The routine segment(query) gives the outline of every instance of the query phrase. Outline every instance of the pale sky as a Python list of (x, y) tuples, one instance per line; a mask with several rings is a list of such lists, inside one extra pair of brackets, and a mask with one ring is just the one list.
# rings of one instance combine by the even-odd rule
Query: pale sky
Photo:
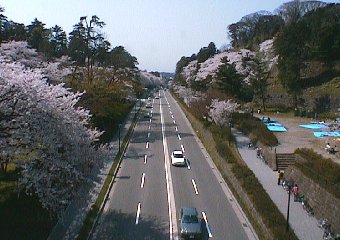
[[(190, 56), (201, 48), (206, 46), (211, 42), (215, 42), (217, 49), (229, 42), (227, 35), (227, 26), (238, 21), (244, 16), (257, 11), (264, 10), (272, 12), (283, 3), (289, 1), (283, 0), (54, 0), (1, 0), (0, 5), (6, 9), (4, 15), (11, 20), (28, 25), (36, 18), (46, 24), (47, 29), (57, 24), (69, 33), (74, 25), (79, 22), (80, 16), (89, 16), (96, 15), (107, 24), (103, 30), (113, 47), (120, 45), (124, 46), (129, 53), (138, 58), (140, 70), (174, 72), (177, 61), (183, 56)], [(324, 1), (339, 3), (340, 0)]]

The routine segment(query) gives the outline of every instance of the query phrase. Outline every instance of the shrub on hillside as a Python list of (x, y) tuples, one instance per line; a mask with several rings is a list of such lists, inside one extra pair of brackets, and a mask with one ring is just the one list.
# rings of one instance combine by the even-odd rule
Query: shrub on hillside
[(297, 148), (295, 153), (300, 155), (306, 161), (296, 161), (296, 165), (303, 173), (328, 191), (334, 194), (339, 198), (340, 196), (340, 166), (329, 159), (326, 159), (321, 155), (315, 152), (311, 149), (301, 148), (303, 149)]
[(268, 130), (265, 124), (258, 119), (254, 117), (250, 116), (252, 115), (248, 113), (234, 113), (232, 116), (233, 121), (236, 127), (242, 131), (242, 132), (251, 137), (252, 142), (256, 143), (258, 141), (262, 143), (263, 145), (268, 146), (274, 146), (278, 144), (278, 141), (276, 137), (272, 132)]

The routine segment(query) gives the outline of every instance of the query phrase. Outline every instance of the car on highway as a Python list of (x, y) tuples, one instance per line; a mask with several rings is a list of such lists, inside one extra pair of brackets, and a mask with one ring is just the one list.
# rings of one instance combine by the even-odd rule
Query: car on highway
[(182, 207), (180, 211), (180, 237), (186, 239), (201, 239), (202, 235), (202, 230), (201, 221), (198, 215), (196, 208), (188, 207)]
[(148, 111), (144, 111), (143, 117), (146, 118), (150, 118), (151, 116), (150, 112)]
[(171, 154), (171, 164), (174, 166), (185, 166), (186, 164), (185, 158), (182, 151), (180, 150), (174, 150)]
[(152, 104), (151, 103), (147, 103), (146, 106), (146, 108), (152, 108)]

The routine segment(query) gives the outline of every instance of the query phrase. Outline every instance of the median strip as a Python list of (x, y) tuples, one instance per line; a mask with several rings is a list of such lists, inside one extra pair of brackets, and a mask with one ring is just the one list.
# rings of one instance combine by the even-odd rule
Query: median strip
[(169, 222), (169, 226), (170, 240), (173, 240), (178, 231), (176, 216), (176, 207), (175, 200), (172, 183), (172, 178), (170, 169), (169, 154), (165, 132), (164, 121), (162, 109), (161, 100), (160, 101), (160, 107), (161, 123), (161, 127), (163, 143), (164, 158), (165, 176), (166, 180), (167, 196), (168, 204)]

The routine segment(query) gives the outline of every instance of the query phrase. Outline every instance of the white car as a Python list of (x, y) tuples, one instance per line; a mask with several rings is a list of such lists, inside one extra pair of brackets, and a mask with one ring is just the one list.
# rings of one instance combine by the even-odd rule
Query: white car
[(186, 164), (185, 158), (182, 151), (178, 150), (176, 150), (172, 152), (171, 157), (171, 161), (172, 165), (177, 166), (185, 166)]

